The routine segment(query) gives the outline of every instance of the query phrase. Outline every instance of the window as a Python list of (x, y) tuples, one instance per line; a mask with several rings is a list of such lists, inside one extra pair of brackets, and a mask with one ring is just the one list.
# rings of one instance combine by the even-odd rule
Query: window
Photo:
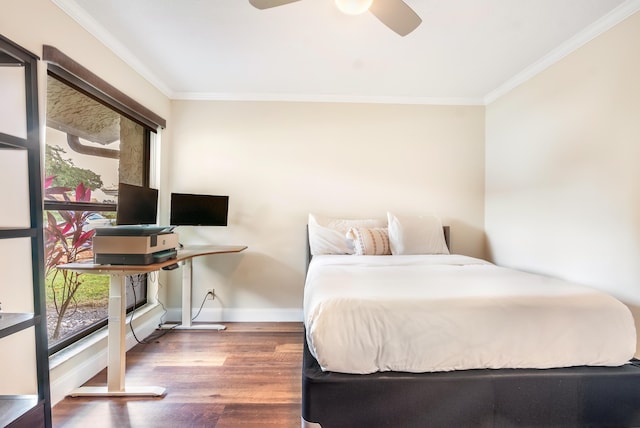
[[(149, 186), (151, 146), (158, 126), (164, 126), (164, 120), (148, 121), (149, 112), (55, 49), (45, 45), (44, 58), (48, 62), (45, 155), (44, 223), (45, 229), (45, 278), (50, 355), (107, 324), (109, 277), (105, 275), (91, 275), (56, 270), (55, 265), (93, 258), (91, 239), (96, 227), (114, 223), (118, 200), (118, 182), (144, 186)], [(130, 310), (146, 303), (146, 276), (134, 276), (127, 279), (127, 300)], [(144, 111), (145, 116), (138, 115), (137, 110)]]

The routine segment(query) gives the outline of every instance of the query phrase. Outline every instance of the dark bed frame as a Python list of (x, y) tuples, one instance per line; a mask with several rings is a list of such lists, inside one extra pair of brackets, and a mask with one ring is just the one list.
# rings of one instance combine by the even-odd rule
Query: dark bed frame
[[(302, 426), (307, 428), (452, 427), (640, 427), (640, 361), (635, 359), (620, 367), (576, 367), (552, 369), (489, 369), (428, 373), (383, 372), (364, 375), (356, 375), (322, 371), (318, 363), (309, 351), (305, 334), (302, 374)], [(447, 226), (446, 237), (449, 245), (449, 234)]]

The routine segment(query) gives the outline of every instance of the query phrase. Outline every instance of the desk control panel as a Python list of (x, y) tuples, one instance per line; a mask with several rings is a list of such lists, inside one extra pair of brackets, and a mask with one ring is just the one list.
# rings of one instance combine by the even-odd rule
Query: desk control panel
[(179, 266), (179, 264), (178, 263), (175, 263), (162, 267), (162, 270), (173, 270), (178, 268)]

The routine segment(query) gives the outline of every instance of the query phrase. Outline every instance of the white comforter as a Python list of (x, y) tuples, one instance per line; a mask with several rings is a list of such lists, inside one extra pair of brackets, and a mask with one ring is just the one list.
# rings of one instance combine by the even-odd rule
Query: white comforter
[(630, 311), (624, 304), (603, 292), (564, 281), (500, 267), (478, 259), (456, 255), (420, 256), (325, 256), (314, 256), (309, 267), (304, 294), (304, 315), (309, 349), (324, 370), (360, 374), (382, 371), (428, 372), (481, 368), (545, 368), (584, 365), (614, 366), (623, 364), (633, 357), (636, 346), (635, 326)]

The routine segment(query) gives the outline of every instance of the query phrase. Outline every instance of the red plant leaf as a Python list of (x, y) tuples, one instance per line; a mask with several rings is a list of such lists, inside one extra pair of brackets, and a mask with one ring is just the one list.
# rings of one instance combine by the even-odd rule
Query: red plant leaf
[(75, 197), (76, 201), (78, 201), (82, 200), (82, 196), (84, 195), (84, 185), (83, 183), (79, 183), (75, 190)]
[(73, 231), (73, 224), (71, 223), (65, 223), (63, 227), (58, 229), (61, 233), (65, 235), (69, 233), (72, 229)]
[(48, 224), (49, 226), (53, 226), (57, 224), (57, 222), (55, 218), (51, 212), (47, 212), (47, 216)]
[(54, 258), (48, 261), (47, 266), (50, 267), (54, 267), (58, 265), (60, 261), (64, 254), (61, 252), (57, 254), (56, 254)]
[(78, 202), (90, 202), (91, 200), (91, 189), (87, 187), (82, 183), (79, 183), (75, 190), (75, 201)]
[(95, 233), (95, 230), (91, 230), (85, 232), (80, 235), (76, 242), (74, 242), (74, 246), (77, 247), (81, 246), (85, 243), (92, 239)]
[(68, 211), (58, 211), (59, 214), (66, 223), (72, 223), (73, 221), (73, 217), (72, 212)]

